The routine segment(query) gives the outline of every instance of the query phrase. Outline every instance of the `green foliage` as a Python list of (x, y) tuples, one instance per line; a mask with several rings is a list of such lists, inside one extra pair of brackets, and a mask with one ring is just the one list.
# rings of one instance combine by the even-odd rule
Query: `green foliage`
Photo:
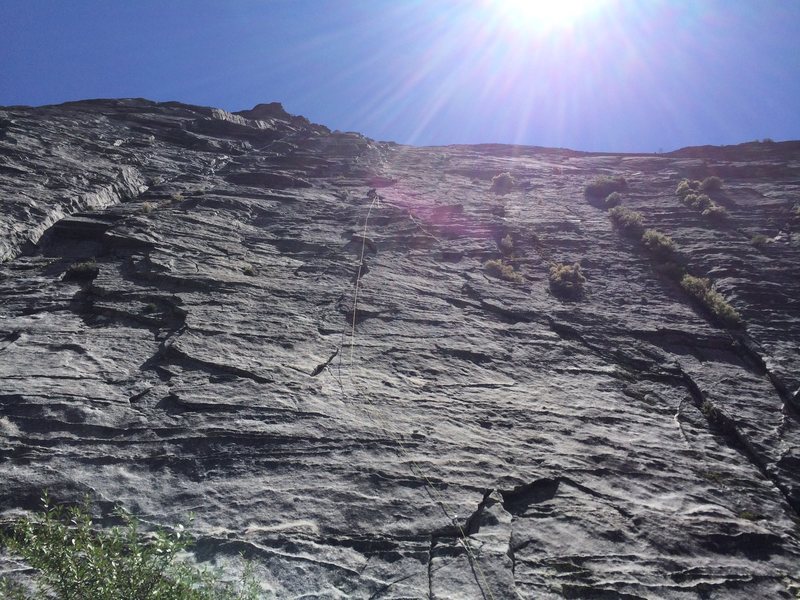
[(173, 532), (159, 530), (147, 537), (143, 534), (136, 519), (119, 508), (115, 513), (124, 525), (103, 530), (95, 528), (87, 505), (66, 507), (53, 505), (45, 495), (41, 513), (19, 519), (0, 540), (8, 550), (24, 559), (37, 573), (37, 594), (32, 596), (22, 587), (9, 581), (3, 581), (0, 590), (6, 597), (22, 600), (45, 599), (58, 600), (247, 600), (256, 598), (258, 587), (250, 571), (246, 571), (239, 585), (222, 583), (217, 574), (177, 559), (177, 555), (192, 543), (180, 526)]
[(697, 210), (703, 211), (713, 206), (716, 206), (707, 194), (702, 194), (690, 193), (683, 198), (683, 202), (688, 206)]
[(669, 258), (677, 252), (677, 247), (672, 239), (663, 233), (653, 229), (647, 229), (643, 234), (641, 240), (644, 246), (654, 255), (660, 258)]
[(257, 272), (255, 267), (251, 264), (247, 264), (242, 267), (242, 271), (244, 275), (250, 276), (252, 277), (257, 275)]
[(691, 187), (690, 188), (690, 183), (688, 179), (683, 179), (678, 185), (676, 189), (676, 195), (682, 199), (683, 199), (693, 191)]
[(575, 263), (571, 265), (561, 263), (551, 265), (549, 273), (549, 283), (551, 291), (556, 295), (561, 297), (573, 299), (579, 298), (583, 295), (585, 287), (586, 279), (581, 270), (580, 263)]
[(519, 283), (522, 283), (524, 280), (523, 276), (515, 270), (513, 266), (502, 262), (501, 260), (493, 259), (488, 261), (483, 265), (486, 272), (494, 276), (507, 281)]
[(497, 175), (492, 178), (491, 190), (499, 194), (504, 194), (510, 192), (513, 188), (515, 181), (508, 171)]
[(678, 185), (676, 189), (676, 195), (683, 199), (688, 195), (696, 192), (700, 190), (701, 186), (701, 182), (697, 180), (683, 179)]
[(622, 196), (619, 192), (615, 191), (607, 195), (604, 202), (606, 208), (612, 208), (618, 206), (621, 202)]
[(95, 260), (93, 258), (88, 260), (71, 264), (66, 271), (64, 276), (64, 280), (82, 281), (94, 279), (99, 273), (99, 269)]
[(702, 216), (707, 218), (718, 222), (727, 220), (729, 217), (729, 213), (724, 207), (714, 204), (702, 211)]
[(698, 192), (710, 192), (719, 191), (722, 186), (722, 180), (718, 177), (712, 176), (701, 181), (684, 179), (678, 185), (676, 189), (676, 194), (684, 204), (692, 208), (701, 212), (703, 216), (712, 220), (720, 222), (726, 220), (729, 215), (726, 209), (715, 203), (708, 194)]
[(721, 190), (723, 182), (722, 179), (716, 176), (711, 176), (706, 178), (700, 183), (699, 188), (701, 190), (707, 192), (717, 191)]
[(626, 235), (637, 237), (643, 234), (643, 221), (641, 213), (619, 206), (612, 208), (609, 212), (609, 216), (615, 228)]
[(762, 234), (757, 234), (750, 238), (750, 244), (760, 249), (764, 248), (768, 245), (769, 241), (768, 237)]
[(726, 324), (731, 325), (737, 325), (741, 323), (741, 318), (738, 312), (728, 304), (722, 295), (712, 289), (710, 280), (707, 278), (700, 278), (685, 274), (681, 280), (681, 287), (701, 303), (713, 314)]
[(605, 176), (594, 179), (594, 180), (585, 186), (585, 195), (589, 197), (602, 198), (606, 198), (613, 192), (620, 192), (626, 190), (628, 186), (627, 180), (622, 176), (613, 177)]

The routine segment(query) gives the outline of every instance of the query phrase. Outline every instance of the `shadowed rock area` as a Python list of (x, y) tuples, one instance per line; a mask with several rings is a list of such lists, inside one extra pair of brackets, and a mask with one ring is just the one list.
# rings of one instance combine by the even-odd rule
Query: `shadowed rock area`
[[(235, 114), (216, 109), (134, 99), (0, 108), (0, 509), (7, 518), (36, 507), (44, 488), (59, 502), (89, 497), (105, 511), (120, 503), (150, 524), (173, 525), (194, 512), (198, 559), (237, 570), (241, 553), (252, 560), (266, 598), (506, 599), (511, 598), (795, 598), (800, 586), (800, 142), (683, 149), (666, 155), (617, 155), (494, 145), (416, 148), (333, 131), (287, 113), (275, 102)], [(614, 227), (602, 200), (584, 195), (585, 186), (600, 176), (625, 177), (620, 205), (641, 213), (643, 225), (670, 236), (677, 249), (668, 261)], [(729, 215), (714, 221), (674, 194), (682, 178), (722, 177), (722, 188), (708, 193)], [(680, 286), (675, 269), (707, 279), (741, 318), (739, 325), (722, 320)], [(548, 282), (551, 263), (579, 264), (586, 281), (580, 294), (563, 298)], [(5, 558), (1, 572), (23, 574), (20, 564)], [(491, 179), (509, 172), (510, 189)], [(484, 264), (501, 262), (507, 275)]]

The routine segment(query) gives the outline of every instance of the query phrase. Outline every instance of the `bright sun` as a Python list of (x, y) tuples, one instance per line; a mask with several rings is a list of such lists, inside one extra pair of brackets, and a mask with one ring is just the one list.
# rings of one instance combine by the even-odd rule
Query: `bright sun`
[(487, 0), (487, 4), (496, 15), (507, 21), (516, 28), (537, 30), (558, 28), (569, 25), (595, 12), (606, 0)]

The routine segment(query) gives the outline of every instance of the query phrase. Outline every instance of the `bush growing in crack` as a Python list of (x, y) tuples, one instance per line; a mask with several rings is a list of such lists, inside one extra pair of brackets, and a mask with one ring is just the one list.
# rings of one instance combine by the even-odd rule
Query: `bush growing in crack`
[(585, 187), (584, 192), (587, 197), (602, 198), (607, 198), (612, 192), (621, 192), (626, 190), (628, 186), (627, 180), (622, 176), (613, 177), (607, 176), (601, 176), (588, 183)]
[(687, 195), (694, 193), (698, 191), (700, 183), (696, 180), (683, 179), (678, 185), (676, 189), (676, 195), (683, 200)]
[(641, 241), (647, 250), (656, 257), (662, 259), (668, 259), (674, 256), (677, 252), (677, 247), (672, 238), (661, 232), (654, 229), (646, 229), (642, 236)]
[(706, 192), (717, 191), (722, 189), (723, 182), (721, 178), (717, 176), (711, 176), (704, 179), (699, 185), (699, 189)]
[(716, 205), (714, 203), (708, 195), (704, 194), (699, 194), (691, 193), (683, 198), (683, 203), (687, 206), (694, 209), (703, 211)]
[(702, 215), (703, 216), (711, 220), (719, 222), (727, 220), (729, 217), (729, 212), (723, 207), (715, 204), (703, 210)]
[(737, 326), (741, 324), (741, 318), (738, 312), (725, 300), (723, 296), (713, 289), (709, 278), (701, 278), (686, 274), (681, 280), (681, 287), (698, 301), (709, 311), (727, 325)]
[(94, 279), (99, 273), (99, 269), (95, 260), (96, 259), (89, 259), (84, 261), (72, 263), (66, 271), (63, 277), (63, 281), (88, 281)]
[(721, 222), (726, 220), (729, 216), (728, 210), (714, 202), (710, 196), (706, 193), (700, 192), (713, 192), (720, 191), (722, 187), (722, 180), (716, 176), (711, 176), (702, 181), (685, 179), (680, 182), (676, 189), (676, 194), (685, 205), (701, 212), (702, 216), (714, 221)]
[(505, 172), (497, 175), (492, 178), (492, 182), (490, 190), (498, 194), (504, 194), (508, 193), (513, 189), (515, 181), (509, 172)]
[(512, 282), (523, 283), (524, 279), (522, 275), (514, 269), (512, 265), (503, 262), (497, 259), (492, 259), (484, 263), (484, 268), (487, 273), (501, 279)]
[(638, 237), (642, 235), (643, 231), (643, 221), (641, 213), (619, 206), (612, 208), (609, 212), (609, 216), (615, 228), (625, 235), (633, 237)]
[(585, 289), (586, 279), (581, 270), (580, 264), (576, 262), (572, 265), (561, 263), (552, 264), (549, 271), (549, 285), (553, 294), (559, 297), (569, 299), (579, 299), (584, 295)]

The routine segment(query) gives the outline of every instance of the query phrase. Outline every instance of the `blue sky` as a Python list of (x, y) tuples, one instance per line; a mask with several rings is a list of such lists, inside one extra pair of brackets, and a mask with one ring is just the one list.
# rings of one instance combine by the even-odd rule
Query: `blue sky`
[(144, 97), (242, 110), (260, 102), (281, 101), (288, 111), (337, 129), (358, 131), (377, 139), (417, 144), (500, 142), (612, 151), (667, 151), (689, 145), (728, 144), (759, 139), (800, 139), (800, 0), (593, 0), (597, 5), (576, 8), (571, 15), (548, 14), (549, 7), (567, 6), (576, 0), (435, 0), (227, 0), (69, 0), (0, 0), (0, 105), (21, 104), (39, 105), (96, 97)]

